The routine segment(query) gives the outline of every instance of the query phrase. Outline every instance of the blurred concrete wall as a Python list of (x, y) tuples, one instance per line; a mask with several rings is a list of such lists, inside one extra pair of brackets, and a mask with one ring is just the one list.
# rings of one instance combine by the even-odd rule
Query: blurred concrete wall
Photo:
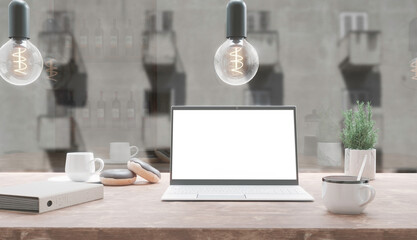
[[(186, 105), (244, 105), (244, 96), (247, 86), (234, 87), (228, 86), (219, 81), (214, 71), (213, 62), (214, 53), (225, 39), (225, 10), (226, 0), (117, 0), (28, 0), (31, 10), (31, 39), (35, 44), (48, 10), (62, 10), (74, 12), (74, 35), (79, 42), (79, 32), (84, 25), (92, 38), (100, 20), (104, 35), (104, 47), (108, 47), (108, 38), (115, 18), (121, 40), (130, 18), (134, 35), (134, 55), (129, 57), (105, 54), (100, 60), (89, 53), (82, 53), (88, 77), (88, 101), (91, 113), (91, 125), (87, 127), (80, 122), (82, 137), (87, 150), (104, 149), (112, 141), (127, 141), (144, 148), (142, 123), (145, 90), (150, 88), (141, 57), (143, 34), (146, 24), (145, 12), (151, 10), (173, 12), (173, 30), (176, 36), (176, 45), (186, 76)], [(298, 106), (298, 120), (299, 150), (303, 153), (305, 116), (317, 109), (331, 108), (337, 121), (342, 121), (345, 83), (339, 68), (338, 57), (340, 36), (339, 13), (344, 12), (366, 12), (368, 16), (369, 30), (381, 31), (381, 63), (373, 69), (381, 75), (381, 105), (375, 109), (383, 119), (380, 124), (383, 136), (378, 145), (386, 153), (405, 154), (417, 159), (417, 124), (417, 82), (409, 79), (409, 60), (414, 57), (408, 52), (408, 29), (410, 21), (417, 16), (417, 0), (394, 1), (390, 0), (304, 0), (300, 1), (286, 0), (245, 0), (250, 11), (270, 11), (270, 29), (279, 32), (279, 50), (276, 54), (284, 76), (284, 104)], [(0, 154), (16, 151), (29, 152), (40, 151), (37, 141), (36, 125), (38, 116), (46, 113), (46, 91), (50, 88), (46, 82), (39, 81), (26, 87), (14, 87), (0, 80)], [(101, 90), (109, 112), (116, 90), (124, 113), (132, 90), (136, 106), (136, 127), (106, 128), (96, 128), (95, 113)], [(0, 40), (7, 41), (7, 0), (0, 0)], [(73, 109), (75, 117), (82, 115), (82, 109)]]

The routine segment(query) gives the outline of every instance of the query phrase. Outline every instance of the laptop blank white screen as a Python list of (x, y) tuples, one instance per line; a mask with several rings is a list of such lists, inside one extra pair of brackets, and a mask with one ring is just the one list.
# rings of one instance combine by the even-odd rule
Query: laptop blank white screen
[(173, 109), (172, 148), (172, 179), (223, 180), (296, 180), (297, 175), (294, 118), (294, 110), (290, 109), (216, 110), (193, 110)]

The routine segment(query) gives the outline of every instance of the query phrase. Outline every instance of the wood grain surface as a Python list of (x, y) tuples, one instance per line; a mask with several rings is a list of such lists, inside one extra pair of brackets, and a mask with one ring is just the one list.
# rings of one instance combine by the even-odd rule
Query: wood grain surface
[[(370, 183), (376, 188), (376, 198), (367, 208), (363, 214), (354, 216), (332, 214), (325, 209), (321, 197), (321, 177), (330, 174), (316, 173), (301, 173), (300, 178), (301, 186), (316, 198), (314, 202), (161, 202), (160, 198), (169, 184), (169, 174), (163, 174), (161, 183), (148, 185), (144, 180), (139, 180), (136, 185), (117, 187), (105, 187), (104, 199), (42, 214), (34, 214), (6, 211), (0, 211), (0, 239), (165, 239), (417, 239), (417, 174), (397, 174), (389, 173), (377, 174), (376, 179)], [(11, 185), (39, 180), (45, 180), (50, 177), (60, 175), (55, 173), (0, 173), (0, 186)]]

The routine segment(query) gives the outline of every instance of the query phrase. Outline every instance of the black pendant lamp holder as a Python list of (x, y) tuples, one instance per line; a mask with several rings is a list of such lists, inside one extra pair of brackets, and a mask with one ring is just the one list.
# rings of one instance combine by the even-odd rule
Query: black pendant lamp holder
[(23, 0), (12, 0), (9, 5), (8, 7), (9, 15), (9, 38), (18, 39), (28, 39), (30, 38), (29, 34), (30, 30), (29, 19), (30, 21), (29, 5)]
[(228, 4), (227, 5), (227, 16), (226, 33), (226, 37), (229, 38), (246, 38), (247, 34), (247, 26), (246, 28), (247, 22), (247, 11), (246, 4), (241, 0), (230, 0)]

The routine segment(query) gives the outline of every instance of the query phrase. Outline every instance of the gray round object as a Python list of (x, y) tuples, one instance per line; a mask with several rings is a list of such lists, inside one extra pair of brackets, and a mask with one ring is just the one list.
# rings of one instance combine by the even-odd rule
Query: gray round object
[(148, 171), (158, 176), (158, 178), (161, 178), (161, 175), (159, 171), (158, 170), (147, 163), (137, 158), (133, 158), (131, 159), (130, 160), (130, 161), (140, 165), (141, 167), (147, 171)]
[(129, 179), (135, 177), (136, 175), (135, 173), (127, 169), (108, 169), (110, 170), (105, 170), (101, 172), (100, 177), (118, 179)]
[(102, 172), (101, 171), (100, 178), (102, 184), (110, 186), (120, 186), (133, 184), (136, 180), (136, 174), (133, 172), (127, 169), (110, 169)]
[(367, 178), (362, 178), (359, 180), (357, 180), (357, 176), (350, 176), (340, 175), (337, 175), (333, 176), (327, 176), (322, 178), (322, 181), (325, 182), (335, 183), (346, 184), (356, 184), (365, 183), (369, 183), (369, 179)]

